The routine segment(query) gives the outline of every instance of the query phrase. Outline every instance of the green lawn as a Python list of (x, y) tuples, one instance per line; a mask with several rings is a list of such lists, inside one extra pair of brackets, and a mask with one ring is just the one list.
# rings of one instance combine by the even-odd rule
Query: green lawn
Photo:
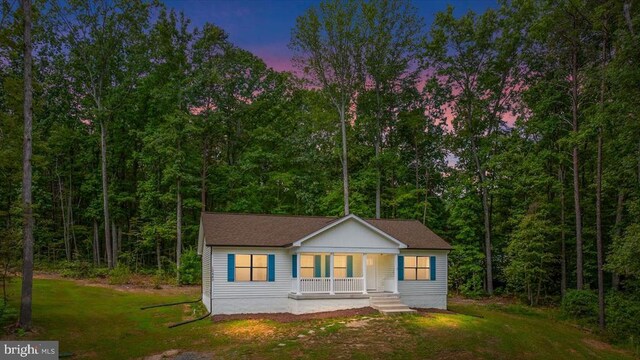
[[(384, 358), (503, 359), (617, 359), (634, 358), (631, 354), (603, 342), (598, 337), (580, 330), (565, 322), (553, 320), (555, 313), (518, 306), (455, 305), (451, 310), (468, 315), (453, 314), (411, 315), (392, 317), (375, 316), (307, 321), (283, 324), (266, 320), (239, 320), (216, 323), (206, 320), (171, 329), (167, 325), (201, 313), (202, 307), (185, 305), (139, 311), (140, 306), (158, 303), (192, 299), (197, 294), (164, 294), (162, 290), (126, 291), (103, 287), (82, 285), (75, 281), (37, 279), (34, 290), (34, 317), (35, 333), (27, 334), (23, 339), (60, 340), (60, 351), (75, 353), (74, 358), (119, 359), (139, 358), (173, 349), (206, 352), (218, 358), (247, 358), (270, 359), (305, 358), (343, 358), (366, 359)], [(12, 307), (17, 308), (19, 296), (19, 282), (10, 285)]]

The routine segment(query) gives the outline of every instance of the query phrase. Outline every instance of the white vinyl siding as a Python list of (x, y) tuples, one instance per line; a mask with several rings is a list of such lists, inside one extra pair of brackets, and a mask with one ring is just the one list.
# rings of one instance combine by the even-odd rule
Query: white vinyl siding
[[(279, 248), (228, 248), (214, 247), (212, 264), (213, 268), (213, 288), (214, 292), (213, 297), (214, 301), (218, 299), (253, 298), (278, 297), (286, 298), (290, 290), (291, 278), (291, 256), (285, 249)], [(273, 282), (267, 281), (247, 282), (239, 281), (229, 282), (227, 275), (228, 254), (236, 254), (236, 262), (239, 257), (237, 255), (265, 254), (263, 255), (275, 254), (275, 279)]]
[(202, 252), (202, 296), (203, 302), (208, 310), (210, 311), (211, 277), (211, 255), (209, 247), (205, 247), (201, 250)]
[(398, 282), (399, 292), (404, 295), (420, 295), (425, 294), (434, 295), (447, 294), (447, 251), (441, 251), (415, 250), (409, 251), (401, 251), (401, 256), (436, 256), (436, 280), (420, 281), (408, 281), (406, 280)]

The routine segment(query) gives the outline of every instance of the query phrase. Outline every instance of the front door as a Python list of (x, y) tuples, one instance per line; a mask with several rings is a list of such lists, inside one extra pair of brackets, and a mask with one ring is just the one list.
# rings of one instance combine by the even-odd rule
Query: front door
[(377, 291), (377, 265), (376, 267), (377, 261), (377, 255), (369, 254), (368, 253), (366, 261), (366, 283), (367, 291)]

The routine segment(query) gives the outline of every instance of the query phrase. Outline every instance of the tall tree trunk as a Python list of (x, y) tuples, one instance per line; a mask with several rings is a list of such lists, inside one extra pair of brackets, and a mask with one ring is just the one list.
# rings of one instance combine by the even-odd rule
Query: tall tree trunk
[[(621, 237), (622, 233), (622, 221), (623, 215), (625, 194), (625, 190), (621, 188), (618, 193), (617, 201), (615, 222), (614, 229), (614, 234), (615, 238)], [(618, 274), (614, 272), (612, 275), (612, 287), (614, 290), (618, 290), (619, 284), (620, 279)]]
[(340, 111), (341, 130), (342, 142), (342, 162), (343, 184), (344, 215), (350, 215), (349, 202), (349, 183), (348, 174), (347, 151), (347, 143), (346, 124), (345, 113), (346, 109), (343, 107)]
[(63, 182), (62, 184), (59, 174), (58, 176), (58, 189), (60, 204), (60, 208), (63, 225), (63, 239), (65, 250), (65, 257), (67, 261), (71, 261), (71, 250), (69, 236), (68, 223), (68, 219), (65, 215), (65, 210), (63, 188)]
[[(597, 262), (598, 301), (599, 307), (598, 317), (600, 330), (605, 328), (605, 310), (604, 287), (604, 274), (603, 269), (604, 255), (602, 225), (602, 196), (603, 148), (603, 124), (599, 125), (597, 137), (596, 182), (596, 240)], [(605, 83), (604, 72), (607, 60), (607, 42), (606, 33), (602, 45), (602, 70), (600, 92), (600, 111), (604, 114), (605, 88)], [(606, 18), (603, 26), (606, 30)]]
[(161, 242), (160, 238), (156, 236), (156, 254), (157, 266), (159, 271), (162, 270), (161, 255)]
[(203, 150), (203, 154), (201, 176), (201, 213), (206, 211), (207, 190), (206, 183), (207, 174), (208, 152), (208, 143), (209, 142), (205, 141), (205, 146)]
[(484, 224), (485, 242), (486, 272), (486, 290), (489, 295), (493, 295), (492, 257), (491, 238), (490, 212), (488, 191), (486, 183), (486, 176), (485, 171), (481, 164), (478, 154), (477, 146), (475, 141), (472, 137), (472, 150), (474, 159), (478, 172), (480, 183), (482, 199)]
[[(583, 289), (583, 250), (582, 227), (582, 218), (580, 202), (580, 192), (579, 183), (580, 181), (578, 145), (574, 143), (572, 151), (573, 179), (575, 216), (576, 238), (576, 270), (577, 290)], [(579, 130), (578, 125), (578, 81), (577, 44), (574, 43), (572, 50), (572, 61), (571, 75), (572, 87), (571, 93), (572, 111), (572, 130), (576, 138)]]
[(561, 255), (561, 296), (564, 297), (567, 287), (566, 255), (565, 213), (565, 201), (564, 182), (565, 176), (564, 169), (562, 165), (559, 166), (558, 178), (561, 187), (560, 196), (560, 227)]
[(376, 169), (376, 182), (375, 215), (375, 219), (380, 219), (381, 215), (381, 171), (379, 163), (380, 159), (380, 140), (376, 134), (375, 147)]
[[(118, 227), (117, 228), (117, 232), (116, 241), (117, 245), (116, 247), (118, 250), (118, 255), (121, 251), (122, 247), (122, 226)], [(117, 257), (115, 257), (116, 262), (117, 261)]]
[(599, 311), (599, 325), (601, 329), (605, 329), (605, 314), (604, 291), (604, 280), (603, 267), (604, 255), (602, 233), (601, 205), (602, 201), (602, 152), (603, 142), (602, 129), (599, 129), (597, 143), (597, 157), (596, 194), (596, 236), (597, 258), (598, 297)]
[(72, 257), (77, 259), (79, 255), (79, 251), (77, 245), (74, 227), (73, 208), (73, 197), (71, 175), (69, 178), (69, 185), (68, 198), (67, 196), (68, 201), (67, 206), (68, 230), (70, 238), (73, 244), (73, 250)]
[(177, 208), (176, 212), (177, 217), (176, 226), (177, 235), (176, 254), (176, 264), (178, 277), (178, 281), (180, 278), (180, 267), (181, 263), (182, 243), (182, 199), (181, 190), (180, 186), (181, 186), (180, 180), (178, 177), (177, 184)]
[(98, 228), (98, 224), (96, 219), (94, 219), (93, 222), (93, 255), (94, 265), (99, 266), (100, 266), (100, 254), (99, 239)]
[(492, 258), (490, 217), (490, 213), (488, 197), (488, 191), (483, 180), (481, 184), (482, 188), (482, 195), (483, 211), (485, 234), (485, 247), (486, 265), (487, 287), (487, 291), (489, 295), (493, 295), (493, 287), (492, 264)]
[(375, 210), (375, 218), (380, 220), (381, 214), (381, 179), (382, 173), (380, 165), (381, 135), (382, 131), (381, 126), (381, 110), (380, 89), (380, 85), (376, 80), (376, 99), (377, 103), (376, 118), (376, 132), (374, 141), (374, 145), (376, 165), (376, 187)]
[(106, 124), (103, 119), (100, 124), (101, 126), (101, 162), (102, 176), (103, 198), (104, 227), (105, 237), (105, 248), (108, 268), (113, 270), (114, 264), (112, 246), (112, 238), (110, 224), (110, 219), (108, 197), (107, 159), (107, 146), (106, 142), (107, 132)]
[(423, 214), (422, 222), (426, 227), (427, 223), (426, 221), (427, 219), (428, 202), (429, 186), (429, 172), (428, 168), (425, 168), (425, 193), (424, 197)]
[(112, 246), (111, 247), (112, 259), (113, 267), (117, 266), (118, 253), (117, 242), (117, 231), (116, 226), (114, 221), (112, 219), (111, 226), (111, 242)]
[(30, 330), (32, 323), (32, 299), (33, 277), (33, 258), (34, 238), (33, 233), (34, 223), (32, 205), (32, 166), (31, 162), (32, 154), (32, 56), (31, 29), (31, 0), (22, 0), (23, 19), (24, 31), (24, 101), (23, 105), (24, 127), (23, 152), (23, 182), (22, 186), (23, 208), (23, 260), (20, 315), (19, 326), (25, 330)]

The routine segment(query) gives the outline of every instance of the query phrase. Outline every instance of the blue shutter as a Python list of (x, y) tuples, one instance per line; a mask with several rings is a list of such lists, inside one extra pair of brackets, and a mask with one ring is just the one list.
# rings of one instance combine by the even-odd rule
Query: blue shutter
[(436, 256), (430, 256), (430, 280), (436, 280)]
[(235, 280), (235, 254), (228, 254), (228, 282), (234, 282)]
[(292, 278), (297, 278), (297, 256), (298, 255), (294, 254), (292, 256)]
[(328, 278), (331, 276), (330, 273), (330, 255), (325, 255), (325, 277)]
[(269, 254), (268, 257), (268, 281), (271, 282), (275, 281), (275, 255), (273, 254)]
[(346, 275), (348, 278), (353, 277), (353, 256), (348, 254), (346, 259), (347, 261), (347, 270), (346, 268), (347, 275)]
[(404, 280), (404, 257), (399, 255), (398, 256), (397, 262), (398, 266), (397, 272), (398, 278), (398, 280)]
[(314, 255), (314, 277), (321, 277), (321, 255)]

